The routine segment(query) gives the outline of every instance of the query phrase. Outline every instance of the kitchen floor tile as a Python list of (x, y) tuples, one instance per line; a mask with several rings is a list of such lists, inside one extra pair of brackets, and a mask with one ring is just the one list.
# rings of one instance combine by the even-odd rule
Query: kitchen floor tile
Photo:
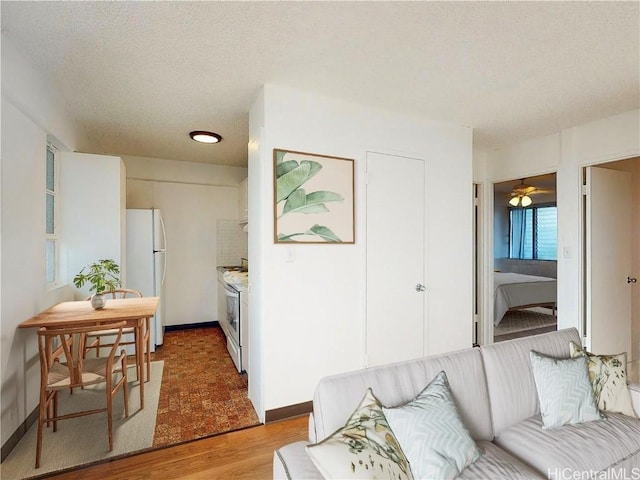
[(153, 360), (165, 360), (153, 446), (160, 447), (260, 424), (258, 417), (247, 395), (248, 384), (246, 375), (238, 373), (226, 349), (226, 340), (220, 328), (212, 327), (165, 332), (163, 345), (152, 355)]

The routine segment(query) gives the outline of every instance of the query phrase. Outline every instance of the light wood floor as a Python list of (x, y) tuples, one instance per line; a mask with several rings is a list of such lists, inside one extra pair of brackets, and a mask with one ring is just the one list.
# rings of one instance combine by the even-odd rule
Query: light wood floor
[(308, 416), (281, 421), (161, 449), (120, 459), (49, 477), (61, 480), (81, 479), (86, 480), (186, 479), (245, 479), (249, 480), (272, 479), (272, 463), (274, 450), (288, 443), (307, 439)]

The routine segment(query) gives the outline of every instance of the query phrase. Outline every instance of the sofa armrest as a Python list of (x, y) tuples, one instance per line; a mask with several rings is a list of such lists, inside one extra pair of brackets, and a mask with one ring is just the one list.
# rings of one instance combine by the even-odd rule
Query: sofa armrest
[(314, 416), (312, 411), (309, 415), (308, 426), (308, 440), (312, 443), (317, 443), (317, 436), (315, 428), (315, 421)]
[(310, 443), (302, 441), (286, 445), (274, 452), (273, 469), (273, 476), (274, 480), (293, 480), (297, 479), (304, 480), (324, 480), (324, 478), (311, 459), (307, 454), (305, 448)]
[(631, 393), (632, 405), (637, 415), (640, 417), (640, 384), (636, 383), (630, 383), (628, 386)]

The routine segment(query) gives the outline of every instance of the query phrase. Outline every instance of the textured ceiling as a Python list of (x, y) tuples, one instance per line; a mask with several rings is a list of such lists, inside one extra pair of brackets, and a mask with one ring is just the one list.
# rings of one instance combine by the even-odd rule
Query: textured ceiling
[[(2, 34), (45, 75), (64, 98), (71, 117), (81, 124), (85, 135), (79, 146), (80, 151), (151, 157), (241, 166), (247, 165), (248, 111), (261, 85), (273, 83), (438, 120), (473, 127), (476, 147), (490, 149), (640, 107), (639, 98), (640, 47), (640, 2), (150, 2), (57, 2), (1, 1)], [(224, 136), (224, 142), (214, 146), (196, 144), (187, 137), (189, 130), (210, 129)]]

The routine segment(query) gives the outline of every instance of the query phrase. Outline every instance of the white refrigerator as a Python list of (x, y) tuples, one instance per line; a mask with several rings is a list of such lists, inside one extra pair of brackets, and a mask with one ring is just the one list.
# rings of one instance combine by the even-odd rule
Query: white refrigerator
[(160, 209), (127, 209), (127, 216), (126, 233), (127, 237), (126, 248), (126, 287), (138, 290), (145, 296), (156, 296), (160, 298), (156, 314), (152, 320), (150, 336), (151, 344), (151, 351), (155, 351), (155, 346), (163, 344), (165, 300), (164, 287), (166, 275), (166, 259), (167, 255), (166, 232)]

